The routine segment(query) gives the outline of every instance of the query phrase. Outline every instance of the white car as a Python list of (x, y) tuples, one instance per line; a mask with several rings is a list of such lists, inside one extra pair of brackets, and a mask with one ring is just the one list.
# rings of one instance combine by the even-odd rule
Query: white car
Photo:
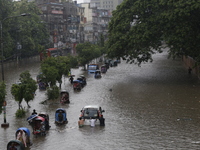
[(97, 105), (88, 105), (82, 108), (80, 117), (82, 117), (84, 119), (91, 119), (91, 118), (95, 119), (99, 119), (100, 116), (101, 118), (102, 113), (106, 111), (102, 110), (102, 108)]

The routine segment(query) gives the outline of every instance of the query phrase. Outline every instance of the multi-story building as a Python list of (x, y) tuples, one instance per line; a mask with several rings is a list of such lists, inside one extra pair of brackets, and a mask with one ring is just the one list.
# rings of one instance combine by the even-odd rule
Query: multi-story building
[(43, 12), (41, 16), (41, 18), (43, 21), (44, 24), (45, 22), (50, 33), (50, 37), (51, 45), (54, 47), (59, 47), (63, 46), (64, 41), (65, 43), (64, 38), (63, 32), (65, 29), (65, 25), (66, 21), (64, 18), (64, 8), (63, 4), (58, 1), (60, 0), (35, 0), (35, 1), (37, 5), (41, 10)]
[(71, 47), (74, 51), (76, 44), (85, 42), (84, 41), (84, 37), (83, 30), (84, 30), (83, 26), (85, 18), (84, 17), (84, 8), (77, 5), (76, 1), (73, 2), (66, 2), (62, 4), (64, 4), (65, 12), (65, 17), (63, 18), (67, 18), (67, 24), (66, 29), (67, 27), (66, 34), (66, 43), (67, 47)]
[(97, 9), (97, 7), (91, 7), (91, 4), (89, 3), (82, 3), (81, 6), (85, 8), (85, 12), (86, 22), (84, 26), (84, 29), (85, 41), (88, 41), (92, 43), (97, 43), (99, 39), (101, 34), (103, 34), (105, 37), (107, 33), (108, 24), (110, 20), (111, 16), (111, 14), (109, 10), (105, 9)]
[(116, 7), (122, 3), (124, 1), (122, 0), (90, 0), (91, 6), (92, 7), (96, 7), (100, 9), (107, 9), (111, 11), (111, 12), (116, 9)]
[(84, 41), (83, 31), (84, 15), (84, 8), (78, 6), (76, 2), (77, 1), (68, 0), (64, 2), (61, 2), (61, 0), (35, 0), (35, 1), (37, 5), (41, 10), (43, 12), (41, 16), (42, 20), (47, 24), (48, 29), (50, 33), (50, 41), (52, 42), (52, 46), (55, 47), (66, 47), (72, 49), (78, 43), (83, 43)]
[(75, 48), (76, 44), (81, 43), (88, 41), (92, 43), (97, 43), (102, 33), (106, 37), (109, 22), (111, 17), (111, 10), (104, 8), (100, 8), (94, 7), (91, 3), (87, 3), (77, 4), (77, 2), (72, 0), (65, 0), (67, 1), (59, 0), (34, 0), (42, 12), (41, 18), (43, 19), (43, 23), (47, 23), (46, 24), (50, 33), (50, 40), (52, 44), (51, 46), (56, 48), (57, 47), (62, 48), (60, 47), (65, 47), (75, 53)]

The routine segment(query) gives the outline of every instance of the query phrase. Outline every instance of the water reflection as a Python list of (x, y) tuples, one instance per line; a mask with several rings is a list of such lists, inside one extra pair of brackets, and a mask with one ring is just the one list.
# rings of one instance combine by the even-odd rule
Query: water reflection
[[(57, 101), (49, 101), (45, 106), (39, 103), (46, 99), (45, 91), (36, 90), (36, 98), (30, 103), (31, 108), (27, 110), (27, 118), (34, 108), (37, 112), (44, 111), (49, 114), (51, 127), (46, 136), (42, 137), (37, 137), (31, 136), (33, 143), (32, 149), (44, 149), (53, 150), (57, 149), (64, 150), (66, 149), (91, 150), (95, 149), (100, 150), (122, 149), (120, 150), (145, 149), (186, 149), (195, 150), (199, 148), (199, 143), (200, 136), (198, 133), (200, 114), (199, 104), (200, 90), (198, 78), (192, 74), (188, 75), (187, 69), (183, 65), (181, 60), (171, 60), (167, 59), (167, 53), (163, 53), (154, 55), (154, 62), (144, 64), (140, 67), (131, 64), (127, 64), (123, 61), (116, 67), (110, 68), (107, 73), (103, 75), (101, 79), (94, 79), (94, 75), (89, 75), (81, 69), (72, 69), (72, 73), (78, 77), (83, 73), (87, 79), (87, 85), (79, 92), (74, 92), (72, 86), (67, 78), (63, 78), (62, 89), (69, 90), (70, 104), (62, 105)], [(80, 115), (80, 110), (86, 105), (92, 104), (97, 104), (105, 110), (105, 127), (96, 126), (93, 128), (86, 126), (83, 128), (78, 128), (78, 119)], [(14, 138), (14, 134), (16, 129), (22, 126), (29, 127), (26, 118), (16, 119), (14, 115), (18, 107), (9, 92), (7, 96), (8, 104), (8, 110), (7, 119), (10, 124), (10, 128), (0, 130), (1, 135), (0, 140), (5, 143)], [(28, 65), (24, 63), (24, 67), (14, 69), (6, 70), (7, 89), (9, 90), (12, 84), (17, 81), (22, 70), (30, 70), (31, 75), (35, 78), (39, 71), (39, 63)], [(68, 123), (64, 126), (57, 126), (54, 124), (55, 118), (55, 112), (57, 108), (64, 108), (67, 112)], [(0, 148), (5, 150), (5, 145), (1, 143)], [(26, 107), (25, 103), (21, 104)]]

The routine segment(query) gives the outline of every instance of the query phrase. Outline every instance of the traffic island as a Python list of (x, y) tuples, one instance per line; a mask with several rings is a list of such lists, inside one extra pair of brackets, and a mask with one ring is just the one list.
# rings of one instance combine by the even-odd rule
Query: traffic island
[(9, 127), (9, 123), (2, 123), (1, 126), (3, 128), (8, 128)]

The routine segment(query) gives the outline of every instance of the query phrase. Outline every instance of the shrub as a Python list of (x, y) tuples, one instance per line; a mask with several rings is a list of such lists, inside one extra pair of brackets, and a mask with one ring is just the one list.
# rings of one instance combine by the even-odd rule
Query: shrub
[(59, 96), (59, 88), (55, 85), (47, 89), (47, 93), (46, 93), (48, 100), (53, 100), (58, 98)]
[(18, 109), (15, 114), (15, 115), (17, 118), (21, 118), (25, 116), (26, 113), (24, 109)]

